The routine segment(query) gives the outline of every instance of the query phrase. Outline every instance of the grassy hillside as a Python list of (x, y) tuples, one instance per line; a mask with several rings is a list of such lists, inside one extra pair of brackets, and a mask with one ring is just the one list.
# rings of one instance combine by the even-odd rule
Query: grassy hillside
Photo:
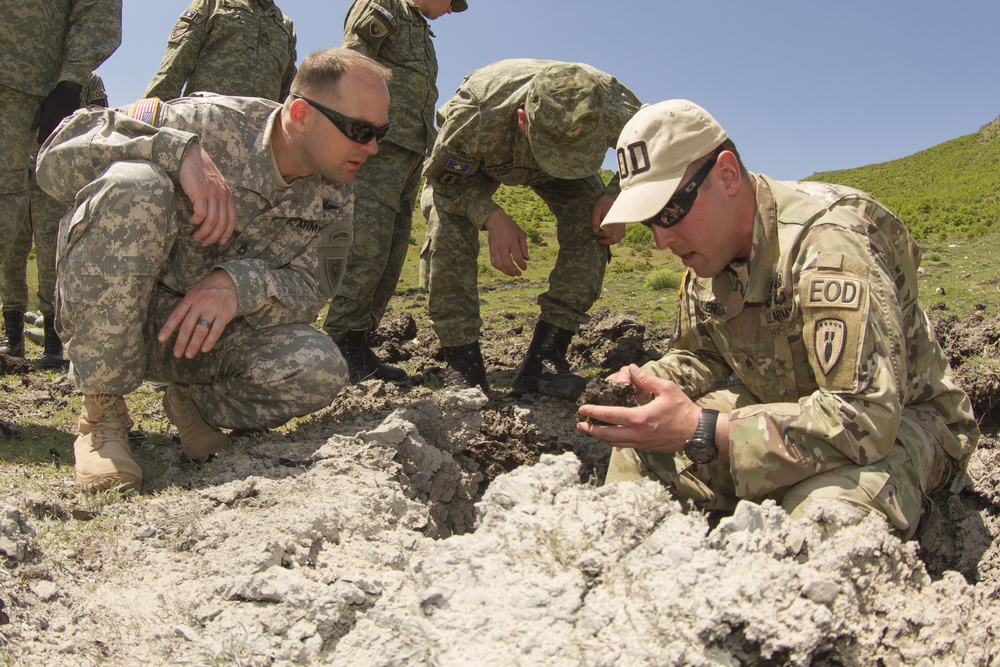
[(953, 139), (906, 157), (891, 161), (845, 170), (821, 172), (806, 179), (844, 184), (864, 190), (877, 197), (899, 216), (917, 239), (975, 238), (1000, 230), (1000, 117), (974, 133)]

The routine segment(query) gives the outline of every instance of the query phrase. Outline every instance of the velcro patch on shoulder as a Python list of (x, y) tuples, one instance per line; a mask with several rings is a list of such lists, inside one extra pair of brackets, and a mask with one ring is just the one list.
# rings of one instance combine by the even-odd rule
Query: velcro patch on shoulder
[(158, 125), (161, 102), (158, 98), (144, 98), (134, 103), (131, 110), (130, 117), (144, 123), (155, 126)]
[(425, 175), (428, 181), (449, 185), (457, 183), (478, 171), (480, 163), (478, 160), (471, 160), (456, 157), (442, 151), (433, 155), (425, 171)]
[(869, 282), (856, 274), (820, 268), (803, 272), (800, 279), (799, 292), (803, 322), (803, 343), (818, 383), (821, 387), (845, 391), (856, 390), (859, 385), (858, 379), (864, 333), (866, 329), (869, 309)]
[(362, 39), (374, 46), (378, 46), (386, 37), (395, 32), (398, 25), (394, 16), (387, 8), (373, 2), (368, 13), (354, 28), (354, 32)]

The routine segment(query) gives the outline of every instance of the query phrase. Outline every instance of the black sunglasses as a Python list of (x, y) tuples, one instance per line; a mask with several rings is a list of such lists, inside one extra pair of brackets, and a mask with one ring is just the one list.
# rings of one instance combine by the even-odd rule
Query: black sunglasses
[(349, 117), (303, 96), (293, 93), (292, 96), (297, 99), (301, 99), (319, 111), (325, 116), (350, 140), (360, 144), (366, 144), (375, 138), (377, 142), (382, 142), (390, 128), (390, 123), (380, 127), (375, 126), (370, 123)]
[(668, 228), (679, 223), (690, 211), (696, 199), (700, 186), (705, 180), (717, 161), (718, 153), (715, 153), (693, 176), (684, 187), (676, 191), (661, 211), (651, 218), (641, 222), (651, 230), (653, 225), (663, 228)]

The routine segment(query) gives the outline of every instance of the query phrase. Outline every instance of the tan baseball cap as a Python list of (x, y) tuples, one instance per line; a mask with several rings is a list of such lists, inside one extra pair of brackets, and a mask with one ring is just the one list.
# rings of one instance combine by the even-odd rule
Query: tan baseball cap
[(545, 172), (559, 179), (576, 179), (588, 177), (599, 171), (609, 146), (603, 119), (603, 100), (599, 99), (599, 85), (590, 73), (578, 64), (560, 63), (549, 66), (537, 74), (530, 83), (524, 105), (529, 127), (528, 136), (533, 156)]
[(729, 137), (724, 129), (705, 109), (688, 100), (676, 99), (643, 106), (624, 127), (617, 144), (621, 193), (602, 222), (602, 227), (618, 223), (641, 222), (654, 216), (665, 206), (679, 186), (689, 165), (713, 151)]
[(451, 7), (452, 12), (454, 13), (466, 11), (468, 7), (467, 0), (452, 0)]

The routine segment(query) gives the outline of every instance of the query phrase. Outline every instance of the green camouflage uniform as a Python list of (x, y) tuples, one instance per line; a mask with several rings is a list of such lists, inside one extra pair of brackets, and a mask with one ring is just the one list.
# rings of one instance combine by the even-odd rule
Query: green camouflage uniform
[(374, 330), (380, 322), (398, 282), (409, 246), (413, 212), (424, 156), (434, 137), (434, 105), (437, 99), (436, 79), (438, 67), (429, 24), (411, 0), (355, 0), (346, 16), (343, 46), (365, 54), (391, 69), (394, 75), (388, 86), (391, 98), (389, 111), (392, 127), (384, 141), (379, 143), (379, 152), (367, 160), (354, 183), (356, 197), (354, 239), (341, 289), (331, 303), (324, 328), (334, 340), (340, 340), (348, 330)]
[(30, 128), (44, 100), (60, 80), (84, 85), (94, 70), (115, 51), (121, 41), (121, 0), (42, 0), (35, 2), (3, 0), (3, 19), (0, 23), (0, 264), (4, 260), (18, 232), (24, 227), (28, 210), (29, 164), (33, 148), (37, 146), (37, 133)]
[[(557, 219), (558, 258), (549, 278), (549, 290), (538, 297), (542, 321), (573, 332), (588, 319), (587, 312), (600, 293), (610, 249), (598, 243), (592, 227), (593, 206), (606, 190), (598, 170), (608, 147), (613, 147), (624, 125), (640, 107), (639, 99), (614, 77), (586, 65), (543, 60), (515, 59), (496, 62), (468, 75), (453, 97), (438, 110), (439, 133), (424, 171), (426, 183), (420, 202), (429, 225), (421, 255), (423, 277), (430, 291), (428, 309), (442, 346), (459, 346), (478, 341), (481, 324), (477, 282), (479, 234), (488, 218), (500, 207), (491, 199), (500, 184), (530, 186), (546, 203)], [(582, 91), (588, 101), (562, 118), (529, 119), (531, 132), (543, 132), (561, 137), (568, 154), (541, 155), (518, 125), (517, 111), (526, 101), (533, 79), (543, 71), (557, 81), (561, 69), (573, 78), (585, 73)], [(595, 166), (586, 178), (567, 178), (540, 166), (539, 159), (573, 172), (582, 140), (593, 154), (581, 161)], [(617, 180), (607, 191), (617, 194)]]
[[(7, 257), (0, 269), (0, 299), (5, 309), (21, 312), (28, 310), (28, 287), (26, 277), (27, 264), (33, 240), (36, 248), (36, 258), (39, 310), (50, 322), (54, 314), (55, 268), (56, 243), (59, 221), (68, 206), (53, 199), (38, 187), (34, 174), (35, 155), (38, 148), (36, 143), (30, 162), (29, 214), (18, 228)], [(101, 77), (94, 72), (84, 86), (81, 95), (81, 106), (108, 106), (107, 94)]]
[(901, 222), (869, 195), (847, 187), (816, 183), (777, 182), (757, 175), (757, 212), (750, 260), (733, 264), (713, 279), (699, 279), (689, 270), (684, 283), (674, 350), (645, 367), (651, 374), (674, 381), (701, 404), (730, 412), (729, 458), (704, 466), (693, 465), (680, 453), (674, 455), (615, 450), (608, 481), (644, 475), (661, 478), (681, 496), (714, 509), (732, 509), (738, 499), (778, 499), (791, 513), (800, 515), (815, 498), (832, 497), (883, 513), (896, 528), (911, 535), (919, 521), (924, 495), (943, 485), (955, 470), (963, 467), (980, 435), (967, 395), (954, 384), (950, 368), (917, 296), (920, 250)]
[(271, 0), (193, 0), (179, 18), (169, 36), (166, 50), (158, 70), (149, 83), (144, 96), (170, 100), (185, 95), (200, 91), (209, 91), (224, 95), (251, 96), (283, 101), (288, 94), (296, 69), (296, 37), (293, 24)]
[[(38, 184), (62, 202), (76, 199), (75, 209), (60, 222), (58, 252), (57, 322), (71, 361), (70, 376), (79, 388), (90, 393), (127, 394), (145, 380), (192, 384), (192, 398), (206, 420), (217, 427), (246, 429), (272, 427), (326, 405), (347, 381), (347, 366), (329, 337), (310, 326), (325, 301), (316, 284), (320, 262), (316, 246), (338, 246), (342, 265), (350, 242), (352, 199), (350, 187), (329, 182), (316, 173), (281, 189), (269, 140), (281, 106), (263, 99), (198, 95), (166, 103), (146, 99), (123, 109), (76, 113), (41, 149), (37, 167)], [(214, 349), (189, 360), (172, 356), (173, 338), (159, 344), (155, 335), (184, 295), (217, 267), (226, 271), (235, 283), (240, 305)], [(190, 201), (177, 190), (176, 179), (184, 152), (195, 139), (213, 159), (232, 189), (239, 222), (229, 244), (204, 247), (192, 238)]]

